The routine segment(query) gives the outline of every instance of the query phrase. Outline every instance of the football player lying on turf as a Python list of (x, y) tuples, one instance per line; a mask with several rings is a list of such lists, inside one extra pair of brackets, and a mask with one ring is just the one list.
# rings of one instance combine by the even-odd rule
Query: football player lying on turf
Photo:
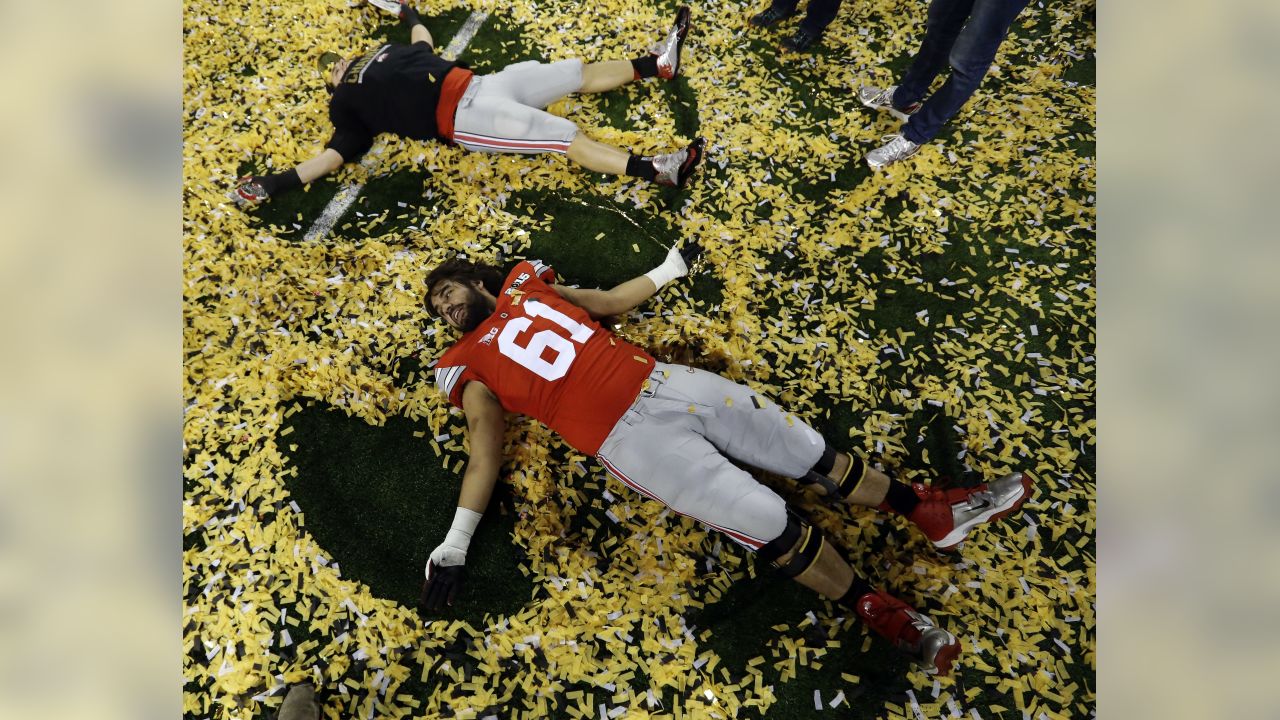
[(1018, 472), (969, 489), (938, 490), (896, 482), (852, 454), (832, 449), (814, 429), (748, 388), (703, 370), (663, 363), (600, 326), (596, 318), (626, 314), (672, 280), (685, 275), (692, 251), (672, 249), (660, 267), (606, 291), (555, 285), (552, 270), (538, 261), (520, 262), (505, 278), (496, 268), (458, 260), (441, 263), (426, 279), (428, 309), (463, 334), (434, 367), (436, 384), (467, 417), (470, 452), (452, 528), (429, 557), (421, 604), (429, 611), (452, 602), (458, 590), (470, 537), (488, 503), (501, 466), (506, 411), (531, 416), (560, 433), (569, 445), (597, 459), (610, 474), (635, 491), (722, 532), (778, 567), (782, 573), (854, 612), (873, 629), (910, 654), (929, 672), (947, 673), (961, 646), (955, 637), (897, 599), (861, 580), (838, 549), (831, 547), (821, 531), (790, 512), (784, 500), (734, 464), (734, 460), (818, 486), (824, 494), (904, 516), (940, 548), (956, 547), (976, 525), (1010, 513), (1030, 495), (1031, 479)]
[(387, 44), (372, 51), (345, 59), (328, 52), (320, 58), (332, 95), (328, 112), (335, 131), (322, 152), (295, 167), (277, 174), (242, 178), (232, 197), (240, 204), (253, 204), (311, 182), (357, 159), (369, 149), (376, 134), (387, 132), (417, 140), (440, 139), (473, 151), (527, 154), (560, 153), (591, 171), (636, 177), (682, 188), (703, 159), (705, 141), (700, 137), (681, 150), (650, 157), (640, 157), (590, 139), (570, 120), (545, 112), (545, 106), (572, 93), (603, 93), (641, 78), (658, 77), (671, 80), (679, 75), (681, 47), (690, 27), (690, 10), (682, 5), (670, 32), (645, 56), (630, 61), (622, 60), (585, 64), (577, 59), (546, 63), (531, 61), (514, 64), (493, 75), (474, 75), (464, 64), (447, 60), (436, 53), (431, 36), (411, 7), (388, 0), (369, 0), (398, 15), (411, 27), (411, 45)]

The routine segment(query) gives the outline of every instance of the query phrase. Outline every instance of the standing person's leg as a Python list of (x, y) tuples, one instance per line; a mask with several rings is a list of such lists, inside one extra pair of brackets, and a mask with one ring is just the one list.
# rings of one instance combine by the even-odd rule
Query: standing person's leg
[(944, 125), (964, 106), (982, 82), (1014, 20), (1029, 0), (976, 0), (968, 20), (950, 49), (949, 58), (952, 72), (942, 87), (925, 101), (919, 111), (910, 118), (903, 132), (905, 138), (916, 144), (923, 144), (933, 139)]
[(841, 5), (841, 0), (811, 0), (807, 8), (806, 16), (799, 27), (815, 35), (821, 35), (835, 18)]
[(797, 13), (798, 0), (774, 0), (769, 6), (760, 12), (752, 16), (749, 21), (752, 25), (763, 28), (772, 26)]
[(804, 52), (820, 41), (826, 29), (834, 19), (840, 7), (841, 0), (810, 0), (805, 17), (795, 35), (783, 42), (783, 47), (794, 52)]
[(901, 79), (893, 96), (892, 103), (895, 108), (903, 109), (921, 100), (925, 95), (934, 79), (946, 66), (948, 56), (974, 5), (974, 0), (932, 0), (929, 7), (925, 35), (919, 50)]

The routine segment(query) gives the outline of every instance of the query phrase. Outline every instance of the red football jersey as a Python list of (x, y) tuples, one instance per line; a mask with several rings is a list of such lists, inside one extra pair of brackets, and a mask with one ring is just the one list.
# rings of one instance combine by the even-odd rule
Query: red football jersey
[(468, 381), (479, 380), (495, 394), (505, 410), (533, 417), (559, 433), (572, 446), (593, 456), (618, 420), (633, 403), (656, 361), (651, 355), (601, 327), (586, 311), (561, 297), (548, 283), (555, 279), (552, 269), (538, 261), (519, 262), (505, 280), (493, 314), (446, 351), (435, 367), (436, 382), (455, 406), (462, 407), (462, 390)]

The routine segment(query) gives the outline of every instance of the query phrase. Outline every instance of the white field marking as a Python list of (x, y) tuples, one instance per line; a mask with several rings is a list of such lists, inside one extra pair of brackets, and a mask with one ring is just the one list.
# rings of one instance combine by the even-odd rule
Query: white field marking
[[(304, 237), (304, 242), (312, 242), (323, 238), (329, 234), (337, 222), (353, 204), (365, 185), (361, 182), (355, 182), (343, 186), (327, 205)], [(446, 59), (454, 59), (465, 50), (483, 23), (489, 16), (488, 12), (474, 11), (441, 54)], [(378, 141), (365, 155), (361, 163), (367, 174), (376, 169), (386, 145), (385, 141)]]
[(462, 27), (446, 47), (441, 54), (445, 59), (454, 60), (462, 53), (472, 40), (482, 24), (489, 16), (488, 12), (474, 11), (464, 23)]

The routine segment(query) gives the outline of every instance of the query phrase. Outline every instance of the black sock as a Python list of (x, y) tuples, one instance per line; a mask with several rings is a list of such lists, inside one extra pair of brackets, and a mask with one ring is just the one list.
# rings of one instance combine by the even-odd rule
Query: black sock
[(626, 169), (626, 175), (652, 181), (656, 178), (657, 172), (654, 166), (651, 158), (640, 157), (632, 155), (628, 161)]
[(647, 55), (638, 59), (630, 60), (637, 78), (646, 78), (658, 76), (657, 57), (653, 55)]
[(906, 517), (914, 510), (919, 503), (919, 498), (909, 485), (890, 479), (890, 483), (884, 504), (894, 511)]
[(836, 601), (837, 604), (848, 608), (854, 608), (854, 604), (857, 599), (870, 592), (874, 592), (874, 588), (859, 576), (855, 575), (847, 592)]

